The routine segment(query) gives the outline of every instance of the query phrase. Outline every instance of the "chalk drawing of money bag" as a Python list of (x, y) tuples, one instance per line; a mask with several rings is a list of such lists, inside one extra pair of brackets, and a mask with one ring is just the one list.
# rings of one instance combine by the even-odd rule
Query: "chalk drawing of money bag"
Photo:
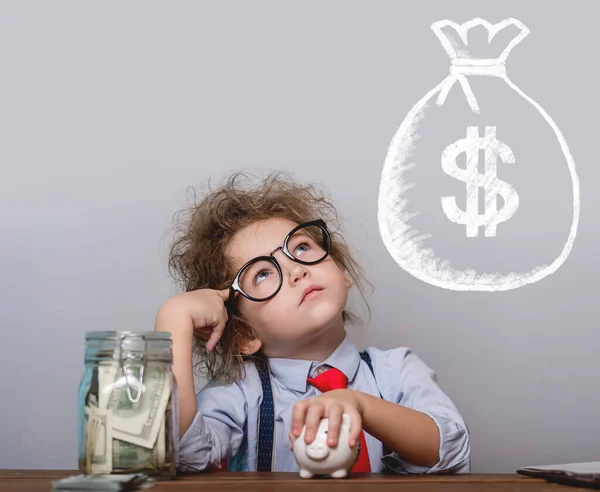
[[(450, 74), (412, 107), (390, 142), (381, 177), (378, 206), (379, 229), (383, 242), (398, 265), (416, 278), (441, 288), (464, 291), (494, 291), (509, 290), (533, 283), (555, 272), (570, 254), (578, 227), (580, 203), (579, 181), (568, 145), (560, 130), (545, 110), (507, 77), (505, 63), (510, 51), (528, 35), (529, 29), (517, 19), (507, 19), (495, 25), (477, 17), (461, 25), (447, 20), (436, 22), (431, 26), (451, 60)], [(458, 164), (459, 156), (464, 157), (464, 164)]]

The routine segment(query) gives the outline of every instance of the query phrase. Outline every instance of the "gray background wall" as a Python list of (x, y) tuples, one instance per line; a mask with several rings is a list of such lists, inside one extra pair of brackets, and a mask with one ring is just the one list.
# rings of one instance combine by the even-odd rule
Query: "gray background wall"
[[(83, 367), (83, 333), (88, 330), (151, 330), (159, 304), (177, 291), (166, 273), (167, 232), (172, 214), (186, 204), (186, 188), (240, 169), (289, 169), (302, 180), (320, 182), (327, 187), (347, 220), (345, 228), (376, 290), (370, 299), (373, 315), (371, 326), (355, 334), (360, 345), (366, 341), (384, 348), (409, 345), (438, 372), (442, 386), (462, 410), (472, 432), (473, 472), (511, 472), (521, 465), (600, 460), (598, 287), (600, 241), (597, 146), (598, 80), (597, 1), (532, 2), (429, 1), (425, 2), (287, 2), (25, 1), (0, 1), (0, 224), (2, 341), (0, 345), (0, 468), (76, 468), (76, 394)], [(428, 26), (444, 17), (461, 23), (475, 16), (496, 22), (508, 17), (520, 18), (532, 32), (514, 51), (506, 62), (510, 78), (552, 115), (570, 144), (581, 183), (581, 222), (572, 254), (556, 273), (535, 284), (505, 293), (455, 292), (428, 285), (407, 274), (391, 258), (378, 234), (377, 209), (380, 175), (390, 139), (413, 104), (448, 73), (448, 58)], [(543, 179), (532, 193), (545, 193)]]

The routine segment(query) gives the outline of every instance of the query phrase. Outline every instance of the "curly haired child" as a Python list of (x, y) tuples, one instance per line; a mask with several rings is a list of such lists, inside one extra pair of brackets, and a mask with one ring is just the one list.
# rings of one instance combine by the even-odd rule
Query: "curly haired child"
[[(341, 235), (339, 217), (330, 199), (315, 185), (302, 185), (288, 173), (276, 172), (257, 182), (240, 173), (234, 174), (183, 213), (170, 254), (168, 267), (185, 291), (167, 300), (157, 312), (155, 330), (172, 332), (175, 375), (178, 381), (180, 443), (177, 469), (188, 472), (223, 468), (248, 471), (299, 471), (291, 447), (306, 424), (305, 442), (312, 443), (321, 417), (329, 418), (328, 445), (336, 447), (343, 413), (351, 416), (350, 446), (361, 446), (353, 472), (460, 473), (470, 472), (470, 448), (468, 428), (453, 402), (439, 387), (435, 373), (407, 346), (384, 351), (370, 346), (361, 353), (347, 335), (346, 325), (359, 320), (347, 307), (349, 289), (357, 289), (364, 300), (365, 275)], [(193, 354), (197, 354), (209, 384), (195, 394)]]

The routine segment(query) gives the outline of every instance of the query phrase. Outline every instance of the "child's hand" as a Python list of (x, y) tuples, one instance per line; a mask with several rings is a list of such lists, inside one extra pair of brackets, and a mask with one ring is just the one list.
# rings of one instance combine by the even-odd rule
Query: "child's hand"
[(229, 297), (229, 289), (219, 290), (201, 289), (185, 293), (190, 295), (190, 313), (195, 333), (208, 340), (206, 344), (207, 350), (211, 351), (216, 345), (223, 333), (228, 317), (227, 311), (225, 304)]
[(362, 429), (362, 418), (363, 408), (359, 392), (354, 390), (340, 389), (326, 392), (318, 396), (297, 402), (293, 407), (292, 416), (292, 426), (289, 435), (292, 451), (294, 440), (301, 434), (303, 426), (306, 425), (304, 440), (309, 445), (315, 438), (321, 418), (329, 418), (328, 436), (327, 445), (334, 448), (338, 441), (342, 420), (342, 416), (345, 412), (351, 416), (351, 427), (348, 445), (352, 447), (356, 446)]
[(169, 302), (170, 309), (185, 313), (189, 318), (194, 332), (203, 338), (207, 340), (206, 346), (209, 351), (213, 349), (221, 337), (228, 319), (227, 311), (225, 307), (225, 303), (228, 299), (229, 295), (229, 290), (198, 289), (193, 291), (182, 293), (170, 299), (165, 304), (165, 308)]

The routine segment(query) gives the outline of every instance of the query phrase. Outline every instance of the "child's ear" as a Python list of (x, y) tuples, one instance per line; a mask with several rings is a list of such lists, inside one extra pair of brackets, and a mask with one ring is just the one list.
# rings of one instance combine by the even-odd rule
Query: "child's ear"
[(241, 344), (240, 348), (240, 352), (245, 355), (252, 355), (256, 353), (262, 346), (262, 342), (257, 338), (253, 338)]
[(351, 288), (352, 284), (350, 278), (349, 279), (348, 275), (344, 274), (345, 279), (345, 283), (348, 290)]

